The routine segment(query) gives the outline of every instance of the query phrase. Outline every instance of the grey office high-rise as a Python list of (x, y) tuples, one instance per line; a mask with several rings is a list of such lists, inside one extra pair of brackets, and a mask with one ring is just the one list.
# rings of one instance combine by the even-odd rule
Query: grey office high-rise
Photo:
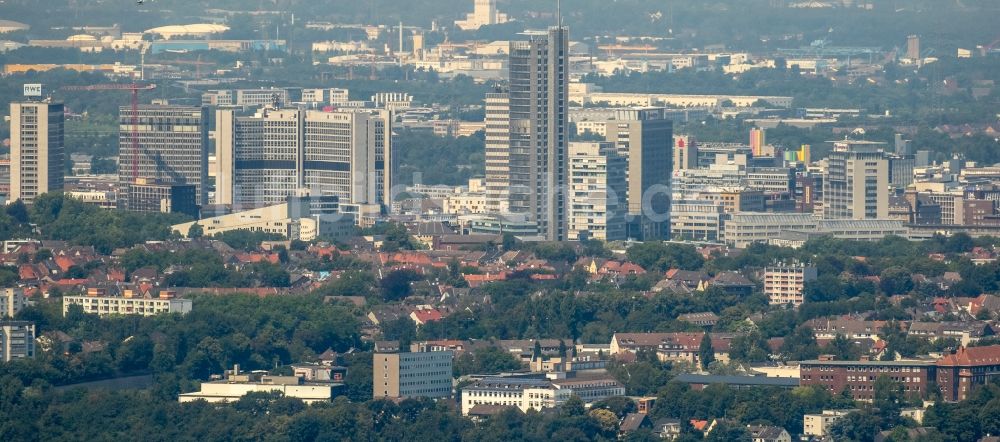
[[(208, 135), (209, 115), (206, 107), (192, 106), (145, 105), (138, 107), (137, 122), (138, 150), (133, 148), (133, 133), (132, 111), (130, 107), (120, 107), (120, 144), (118, 166), (118, 173), (121, 197), (127, 196), (129, 184), (135, 184), (137, 179), (147, 183), (155, 183), (167, 185), (194, 185), (196, 190), (196, 204), (205, 206), (208, 202)], [(135, 163), (137, 175), (133, 178), (133, 163)]]
[(233, 110), (217, 110), (217, 184), (216, 199), (218, 204), (232, 204), (244, 207), (259, 207), (284, 203), (288, 197), (297, 195), (300, 190), (308, 189), (313, 196), (336, 196), (341, 204), (380, 205), (383, 210), (390, 206), (392, 179), (391, 118), (389, 110), (369, 110), (328, 112), (294, 109), (265, 109), (252, 116), (237, 116)]
[(10, 191), (9, 200), (14, 201), (19, 200), (31, 204), (38, 195), (49, 192), (62, 192), (65, 171), (64, 156), (64, 105), (46, 102), (15, 102), (10, 105), (11, 112), (10, 123), (11, 140)]
[(527, 41), (514, 41), (510, 43), (509, 77), (509, 91), (507, 95), (509, 107), (509, 142), (508, 161), (510, 186), (508, 202), (510, 212), (525, 214), (538, 225), (538, 234), (551, 241), (565, 240), (567, 236), (567, 216), (566, 212), (568, 175), (567, 165), (568, 91), (568, 31), (560, 26), (545, 32), (526, 33)]
[(627, 158), (627, 196), (629, 220), (628, 227), (628, 238), (640, 240), (654, 240), (667, 239), (669, 235), (670, 187), (673, 168), (673, 129), (672, 120), (668, 119), (664, 108), (636, 108), (616, 111), (615, 119), (606, 121), (606, 140), (615, 144), (619, 154)]

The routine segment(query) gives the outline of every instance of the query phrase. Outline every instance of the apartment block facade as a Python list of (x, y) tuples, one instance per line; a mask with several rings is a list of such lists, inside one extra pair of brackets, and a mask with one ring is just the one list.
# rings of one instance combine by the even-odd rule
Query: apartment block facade
[(509, 95), (506, 90), (501, 88), (487, 94), (485, 100), (485, 172), (486, 208), (489, 213), (504, 213), (509, 211), (510, 183), (510, 146)]
[(5, 288), (0, 290), (0, 319), (8, 318), (12, 318), (27, 305), (27, 301), (23, 291), (18, 288)]
[(36, 330), (33, 322), (23, 321), (0, 321), (0, 362), (9, 362), (13, 360), (25, 358), (33, 358), (35, 354), (35, 344)]
[(29, 205), (40, 194), (63, 191), (65, 167), (64, 153), (64, 108), (63, 104), (44, 102), (15, 102), (10, 104), (10, 186), (9, 201), (21, 200)]
[(569, 143), (569, 150), (569, 200), (568, 240), (575, 241), (587, 237), (604, 241), (626, 240), (626, 216), (628, 209), (626, 203), (626, 158), (620, 155), (611, 143)]
[(561, 241), (567, 238), (566, 217), (566, 189), (568, 181), (567, 159), (569, 44), (568, 31), (559, 26), (546, 32), (529, 33), (527, 41), (511, 41), (509, 49), (509, 199), (509, 212), (526, 214), (537, 224), (539, 235), (550, 241)]
[(807, 282), (814, 281), (817, 277), (817, 271), (815, 267), (804, 265), (792, 264), (794, 265), (777, 265), (766, 267), (764, 271), (764, 294), (768, 296), (770, 305), (787, 305), (800, 306), (804, 301), (804, 289)]
[(415, 397), (446, 398), (452, 395), (452, 367), (454, 355), (452, 351), (431, 351), (427, 352), (393, 353), (373, 353), (373, 398), (406, 398)]
[(173, 313), (185, 314), (191, 312), (193, 302), (189, 299), (180, 299), (161, 292), (161, 296), (157, 298), (148, 298), (133, 296), (127, 291), (125, 296), (108, 296), (104, 294), (92, 292), (84, 296), (63, 296), (63, 312), (65, 317), (72, 305), (79, 305), (85, 313), (103, 316), (116, 315), (129, 315), (150, 316)]

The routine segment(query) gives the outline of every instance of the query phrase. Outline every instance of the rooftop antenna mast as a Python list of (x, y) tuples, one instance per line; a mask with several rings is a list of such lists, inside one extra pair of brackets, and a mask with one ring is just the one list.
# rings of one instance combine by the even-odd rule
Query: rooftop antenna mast
[(562, 25), (561, 4), (561, 0), (557, 0), (557, 9), (556, 13), (557, 17), (557, 27), (558, 29), (562, 29)]
[(673, 36), (674, 26), (675, 26), (674, 21), (674, 9), (675, 3), (676, 2), (672, 1), (668, 4), (669, 11), (668, 9), (669, 19), (669, 27), (670, 25), (669, 32), (670, 36)]

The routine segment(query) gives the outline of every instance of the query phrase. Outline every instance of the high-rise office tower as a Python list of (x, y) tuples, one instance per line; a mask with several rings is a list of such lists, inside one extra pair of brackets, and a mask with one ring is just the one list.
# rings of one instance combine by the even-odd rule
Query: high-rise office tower
[(752, 128), (750, 134), (750, 144), (752, 155), (755, 157), (761, 157), (765, 155), (766, 137), (765, 129), (761, 128)]
[(260, 207), (279, 204), (303, 186), (301, 177), (302, 123), (302, 110), (270, 110), (266, 109), (253, 116), (239, 117), (231, 110), (216, 110), (216, 203), (244, 207)]
[(46, 102), (15, 102), (11, 105), (10, 130), (11, 134), (10, 201), (20, 200), (30, 204), (38, 195), (49, 192), (62, 192), (65, 169), (64, 158), (64, 105)]
[(627, 212), (626, 193), (626, 160), (610, 142), (569, 143), (569, 172), (570, 178), (569, 191), (568, 240), (575, 241), (585, 237), (605, 241), (626, 240), (626, 216)]
[(685, 135), (677, 135), (673, 137), (674, 143), (672, 158), (673, 168), (676, 170), (686, 170), (698, 168), (698, 154), (697, 144), (693, 136)]
[(829, 219), (888, 219), (889, 199), (889, 169), (888, 160), (882, 149), (884, 143), (845, 140), (834, 142), (834, 150), (829, 154), (826, 173), (823, 178), (823, 217)]
[(488, 213), (504, 213), (509, 211), (509, 202), (510, 174), (509, 160), (510, 144), (509, 95), (505, 89), (497, 88), (494, 92), (486, 94), (485, 103), (485, 172), (486, 208)]
[[(628, 237), (643, 240), (667, 239), (669, 235), (670, 187), (676, 151), (672, 147), (674, 143), (672, 120), (666, 118), (666, 110), (662, 108), (623, 109), (616, 112), (615, 119), (606, 122), (606, 139), (614, 144), (621, 155), (627, 159), (627, 195), (629, 219)], [(685, 161), (691, 164), (697, 160), (697, 151), (688, 150)]]
[(566, 205), (567, 163), (568, 89), (568, 32), (562, 26), (549, 29), (548, 33), (528, 33), (528, 41), (514, 41), (510, 43), (509, 130), (510, 141), (509, 154), (509, 173), (510, 183), (509, 210), (514, 213), (524, 213), (538, 225), (538, 234), (553, 242), (566, 239)]
[(216, 117), (217, 161), (218, 165), (216, 199), (218, 204), (232, 204), (244, 207), (259, 207), (284, 203), (288, 197), (297, 195), (301, 189), (308, 189), (312, 196), (337, 196), (341, 204), (373, 204), (386, 208), (390, 205), (391, 171), (391, 113), (383, 110), (328, 112), (294, 109), (264, 109), (252, 116), (237, 116), (234, 110), (219, 110)]
[(133, 148), (133, 125), (131, 107), (120, 107), (120, 144), (118, 162), (119, 186), (123, 197), (128, 194), (127, 187), (138, 179), (145, 182), (172, 185), (194, 185), (196, 189), (196, 205), (208, 204), (208, 132), (209, 118), (207, 108), (199, 106), (175, 106), (145, 105), (138, 108), (137, 149)]

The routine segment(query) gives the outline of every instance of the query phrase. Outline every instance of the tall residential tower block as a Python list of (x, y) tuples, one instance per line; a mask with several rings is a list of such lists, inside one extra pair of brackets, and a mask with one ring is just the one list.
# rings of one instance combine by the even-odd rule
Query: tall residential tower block
[(10, 201), (20, 200), (30, 204), (38, 195), (49, 192), (62, 192), (65, 169), (64, 150), (64, 108), (62, 104), (46, 102), (15, 102), (10, 105), (11, 156)]
[(539, 235), (551, 241), (565, 240), (567, 236), (567, 212), (568, 154), (567, 150), (568, 134), (568, 33), (565, 28), (557, 27), (545, 32), (527, 33), (528, 41), (514, 41), (510, 43), (509, 90), (507, 94), (509, 147), (507, 153), (507, 164), (509, 181), (508, 212), (525, 215), (537, 225)]

